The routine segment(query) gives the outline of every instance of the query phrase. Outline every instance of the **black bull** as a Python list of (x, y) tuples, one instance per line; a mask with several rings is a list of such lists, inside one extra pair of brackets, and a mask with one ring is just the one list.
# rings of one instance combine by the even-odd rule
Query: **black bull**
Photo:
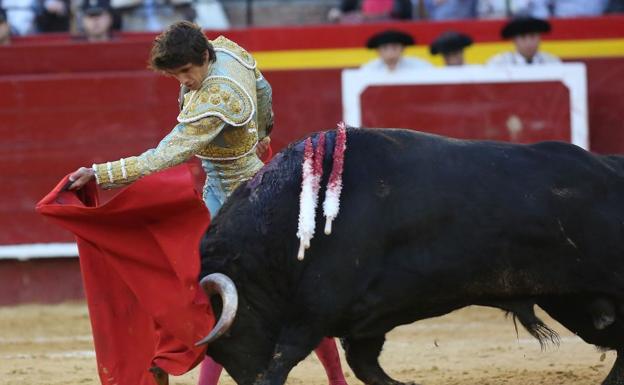
[[(252, 181), (238, 188), (221, 210), (201, 243), (202, 276), (220, 272), (231, 278), (238, 292), (238, 309), (233, 324), (221, 337), (222, 328), (210, 338), (208, 354), (223, 365), (238, 384), (283, 384), (290, 370), (311, 352), (323, 336), (341, 336), (347, 360), (357, 377), (367, 384), (399, 384), (385, 374), (377, 362), (387, 332), (400, 325), (443, 314), (474, 303), (509, 310), (541, 343), (558, 337), (532, 313), (534, 303), (587, 342), (619, 352), (615, 365), (604, 384), (624, 384), (624, 157), (594, 155), (573, 145), (553, 142), (525, 145), (494, 142), (456, 140), (404, 130), (348, 129), (341, 206), (331, 236), (323, 234), (323, 219), (318, 209), (316, 235), (302, 262), (296, 259), (299, 241), (296, 237), (303, 151), (301, 141), (281, 152)], [(331, 170), (334, 133), (327, 134), (323, 187)], [(228, 300), (213, 296), (213, 307), (227, 316)]]

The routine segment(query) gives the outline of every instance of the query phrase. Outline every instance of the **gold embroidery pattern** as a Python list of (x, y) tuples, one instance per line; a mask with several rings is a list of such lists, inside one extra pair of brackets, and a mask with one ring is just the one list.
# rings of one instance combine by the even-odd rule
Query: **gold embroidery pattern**
[(214, 160), (240, 157), (252, 150), (258, 141), (257, 130), (248, 130), (252, 122), (255, 127), (255, 123), (253, 121), (246, 126), (241, 127), (229, 126), (225, 127), (214, 141), (206, 145), (197, 155)]
[[(110, 162), (110, 174), (109, 171), (108, 163), (103, 163), (94, 165), (94, 169), (97, 175), (97, 179), (102, 187), (107, 189), (126, 185), (138, 179), (142, 176), (138, 163), (138, 157), (130, 157), (128, 158), (124, 158), (125, 174), (125, 178), (122, 168), (122, 164), (121, 160)], [(111, 181), (111, 175), (113, 179)]]
[(238, 159), (225, 161), (210, 161), (214, 168), (218, 173), (220, 177), (220, 182), (228, 197), (239, 184), (252, 178), (259, 169), (262, 168), (263, 164), (259, 159), (254, 152)]
[(217, 118), (203, 119), (203, 125), (195, 124), (180, 124), (173, 129), (171, 133), (164, 138), (159, 144), (157, 148), (146, 151), (139, 158), (139, 167), (144, 175), (177, 165), (187, 160), (198, 153), (219, 135), (225, 123)]
[(190, 135), (203, 135), (208, 134), (218, 129), (223, 124), (222, 120), (216, 117), (208, 117), (192, 123), (184, 125), (184, 133)]
[(226, 50), (233, 54), (239, 60), (249, 67), (255, 69), (256, 63), (252, 56), (243, 48), (234, 42), (228, 39), (223, 36), (220, 36), (213, 40), (211, 42), (214, 48), (217, 49), (221, 48)]
[[(255, 112), (255, 106), (253, 101), (255, 98), (255, 92), (252, 94), (246, 93), (243, 88), (237, 84), (230, 78), (220, 77), (208, 77), (200, 90), (188, 93), (193, 95), (186, 97), (186, 106), (182, 111), (178, 117), (178, 122), (192, 122), (208, 116), (217, 116), (225, 120), (227, 123), (238, 126), (243, 124), (250, 119), (251, 115)], [(222, 98), (221, 95), (227, 95)]]
[(255, 61), (244, 49), (223, 37), (219, 37), (213, 43), (216, 48), (221, 47), (229, 51), (220, 53), (217, 66), (213, 69), (200, 90), (188, 92), (184, 96), (184, 108), (178, 118), (181, 122), (159, 144), (156, 148), (149, 150), (137, 157), (124, 158), (125, 175), (120, 161), (110, 162), (110, 168), (105, 164), (94, 165), (100, 183), (104, 188), (116, 187), (127, 184), (147, 174), (179, 164), (195, 154), (210, 159), (202, 161), (213, 163), (228, 193), (234, 190), (241, 182), (249, 179), (263, 166), (253, 150), (258, 141), (258, 124), (256, 112), (256, 78), (260, 73), (255, 68)]
[[(234, 117), (247, 115), (249, 97), (242, 97), (243, 89), (252, 99), (252, 110), (255, 110), (257, 83), (255, 77), (255, 72), (245, 67), (231, 56), (221, 53), (218, 57), (217, 62), (200, 90), (195, 94), (188, 92), (184, 104), (189, 106), (188, 110), (184, 110), (179, 119), (190, 116), (199, 117), (195, 120), (188, 121), (186, 130), (190, 134), (199, 134), (204, 130), (211, 131), (217, 124), (207, 118), (222, 118), (226, 121), (232, 122)], [(249, 116), (248, 124), (229, 124), (209, 143), (205, 143), (196, 154), (201, 157), (217, 161), (223, 161), (242, 157), (251, 152), (258, 141), (257, 115)], [(201, 111), (207, 111), (210, 115), (204, 118), (200, 118), (206, 114)], [(235, 79), (235, 83), (228, 78)]]
[(233, 100), (228, 104), (228, 108), (236, 114), (238, 114), (241, 112), (241, 108), (240, 104), (237, 100)]

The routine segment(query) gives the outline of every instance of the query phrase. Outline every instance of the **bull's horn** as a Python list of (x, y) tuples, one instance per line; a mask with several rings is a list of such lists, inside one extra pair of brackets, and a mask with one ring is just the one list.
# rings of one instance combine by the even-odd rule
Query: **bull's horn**
[(222, 335), (231, 327), (236, 315), (238, 304), (238, 297), (236, 287), (233, 281), (225, 275), (220, 273), (213, 273), (203, 278), (200, 282), (200, 284), (209, 299), (215, 292), (219, 294), (222, 300), (222, 311), (219, 319), (215, 326), (207, 336), (194, 344), (197, 346), (207, 344), (214, 341)]

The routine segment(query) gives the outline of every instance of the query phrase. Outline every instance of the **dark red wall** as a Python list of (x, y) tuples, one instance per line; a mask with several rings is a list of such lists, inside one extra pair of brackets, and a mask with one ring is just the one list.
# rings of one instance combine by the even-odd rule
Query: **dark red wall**
[[(60, 229), (46, 224), (33, 210), (35, 203), (65, 174), (81, 166), (136, 154), (156, 144), (175, 124), (177, 85), (172, 79), (157, 76), (147, 71), (80, 74), (0, 77), (0, 134), (4, 138), (0, 147), (0, 171), (3, 177), (2, 198), (0, 205), (0, 244), (66, 241), (72, 239)], [(273, 138), (277, 149), (307, 133), (334, 127), (341, 117), (340, 69), (325, 70), (305, 70), (271, 71), (265, 74), (273, 85), (276, 122)], [(624, 153), (624, 58), (583, 60), (588, 64), (589, 89), (590, 134), (592, 150), (601, 153)], [(409, 121), (397, 122), (392, 118), (377, 117), (364, 123), (372, 125), (403, 126), (453, 135), (446, 127), (459, 118), (446, 112), (438, 121), (440, 129), (431, 126), (430, 114), (414, 114), (413, 125)], [(373, 95), (365, 97), (365, 103), (376, 103)], [(554, 95), (547, 95), (542, 104), (547, 103)], [(404, 93), (397, 93), (394, 98), (406, 97)], [(469, 109), (458, 114), (471, 114)], [(564, 119), (559, 115), (551, 119)]]
[(79, 264), (77, 258), (55, 258), (53, 259), (39, 259), (26, 261), (10, 260), (0, 260), (0, 306), (34, 302), (45, 303), (53, 303), (84, 298)]
[(588, 59), (582, 60), (587, 65), (588, 81), (588, 106), (590, 137), (590, 148), (594, 151), (600, 153), (624, 153), (624, 58), (606, 58), (602, 59)]
[(561, 82), (543, 82), (537, 83), (527, 82), (510, 84), (492, 83), (449, 85), (424, 85), (369, 87), (362, 93), (362, 121), (364, 126), (412, 128), (436, 134), (465, 139), (482, 139), (511, 141), (519, 143), (529, 143), (547, 140), (557, 140), (570, 141), (570, 92)]

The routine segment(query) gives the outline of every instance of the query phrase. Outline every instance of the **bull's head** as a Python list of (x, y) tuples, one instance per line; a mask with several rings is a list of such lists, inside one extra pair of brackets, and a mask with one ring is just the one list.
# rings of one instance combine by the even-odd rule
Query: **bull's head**
[[(211, 301), (215, 314), (219, 315), (218, 321), (212, 331), (195, 345), (208, 345), (207, 354), (224, 367), (238, 385), (253, 385), (259, 376), (267, 367), (271, 359), (275, 346), (278, 326), (274, 319), (268, 317), (263, 318), (253, 305), (249, 303), (245, 289), (245, 285), (237, 288), (234, 283), (237, 277), (231, 278), (227, 275), (220, 273), (210, 273), (203, 278), (200, 283), (208, 297), (220, 296), (221, 301)], [(271, 315), (280, 316), (271, 306), (264, 306)], [(256, 292), (255, 300), (262, 294)]]
[(223, 304), (221, 314), (217, 323), (210, 333), (204, 338), (195, 344), (197, 346), (207, 344), (214, 341), (226, 332), (232, 324), (235, 318), (238, 307), (238, 296), (235, 284), (230, 278), (223, 274), (219, 273), (213, 273), (203, 278), (200, 283), (208, 298), (215, 294), (220, 295)]

